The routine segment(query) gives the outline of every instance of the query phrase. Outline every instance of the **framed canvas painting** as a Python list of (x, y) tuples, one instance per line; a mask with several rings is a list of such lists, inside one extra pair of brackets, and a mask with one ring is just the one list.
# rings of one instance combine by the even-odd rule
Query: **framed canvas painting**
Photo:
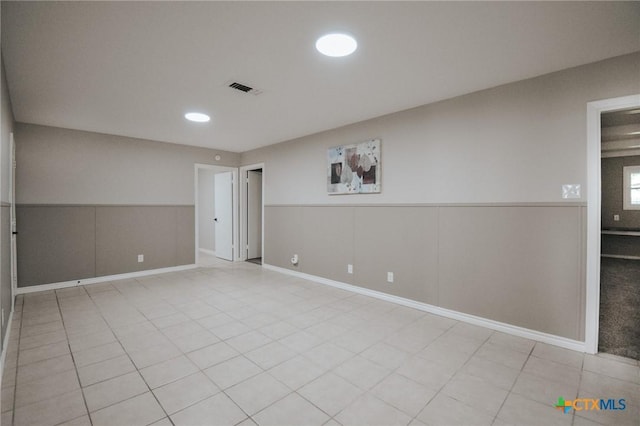
[(381, 143), (380, 139), (374, 139), (359, 143), (329, 148), (327, 154), (327, 189), (329, 194), (381, 193)]

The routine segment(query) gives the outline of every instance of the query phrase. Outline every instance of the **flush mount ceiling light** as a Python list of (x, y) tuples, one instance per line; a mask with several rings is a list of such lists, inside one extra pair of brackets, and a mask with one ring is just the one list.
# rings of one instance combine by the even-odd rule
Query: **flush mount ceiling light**
[(351, 55), (357, 48), (357, 43), (355, 39), (347, 34), (339, 33), (332, 33), (320, 37), (316, 42), (316, 49), (321, 53), (327, 56), (334, 57), (341, 57)]
[(195, 112), (188, 112), (190, 113), (186, 113), (184, 117), (188, 120), (194, 122), (202, 123), (209, 122), (211, 118), (207, 115), (203, 113)]

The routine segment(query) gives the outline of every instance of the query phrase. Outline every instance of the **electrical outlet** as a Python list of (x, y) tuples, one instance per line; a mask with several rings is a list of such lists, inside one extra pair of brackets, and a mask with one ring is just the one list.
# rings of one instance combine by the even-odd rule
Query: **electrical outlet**
[(347, 270), (348, 274), (353, 274), (353, 266), (352, 264), (348, 264), (347, 266)]
[(137, 258), (138, 263), (140, 263), (144, 262), (144, 256), (143, 254), (139, 254)]
[(620, 221), (620, 215), (617, 214), (613, 216), (613, 220), (616, 221)]
[(392, 283), (394, 282), (394, 273), (392, 272), (387, 272), (387, 282)]

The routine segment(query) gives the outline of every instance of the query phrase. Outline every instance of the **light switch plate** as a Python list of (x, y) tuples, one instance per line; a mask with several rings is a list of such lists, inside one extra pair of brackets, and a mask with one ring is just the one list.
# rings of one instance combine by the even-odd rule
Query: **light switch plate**
[(565, 199), (580, 199), (581, 197), (581, 185), (579, 184), (566, 184), (562, 185), (562, 198)]

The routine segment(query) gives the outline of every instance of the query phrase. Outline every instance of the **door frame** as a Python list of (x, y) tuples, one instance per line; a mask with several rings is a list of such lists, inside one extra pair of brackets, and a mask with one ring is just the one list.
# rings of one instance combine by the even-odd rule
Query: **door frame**
[(240, 244), (241, 248), (240, 253), (239, 260), (246, 261), (247, 259), (247, 247), (246, 245), (248, 233), (247, 224), (248, 204), (246, 187), (247, 183), (247, 172), (253, 170), (262, 169), (262, 206), (261, 217), (262, 221), (261, 244), (262, 257), (264, 266), (265, 252), (264, 238), (265, 226), (264, 218), (265, 204), (264, 200), (265, 194), (265, 181), (266, 175), (264, 163), (256, 163), (251, 165), (241, 166), (239, 170), (241, 178), (240, 193), (240, 212), (239, 221), (241, 225), (240, 228)]
[[(195, 219), (195, 264), (198, 264), (199, 258), (199, 199), (199, 189), (198, 174), (199, 170), (211, 170), (219, 172), (232, 172), (232, 218), (237, 218), (239, 209), (238, 202), (238, 168), (233, 167), (207, 164), (195, 163), (194, 166), (194, 205), (195, 209), (194, 213)], [(233, 261), (238, 261), (241, 250), (240, 251), (239, 237), (238, 220), (233, 220), (233, 234), (232, 247)]]
[(585, 342), (585, 352), (596, 355), (598, 348), (600, 289), (601, 232), (601, 113), (611, 111), (640, 107), (640, 94), (627, 96), (591, 102), (587, 104), (587, 239), (586, 276)]

